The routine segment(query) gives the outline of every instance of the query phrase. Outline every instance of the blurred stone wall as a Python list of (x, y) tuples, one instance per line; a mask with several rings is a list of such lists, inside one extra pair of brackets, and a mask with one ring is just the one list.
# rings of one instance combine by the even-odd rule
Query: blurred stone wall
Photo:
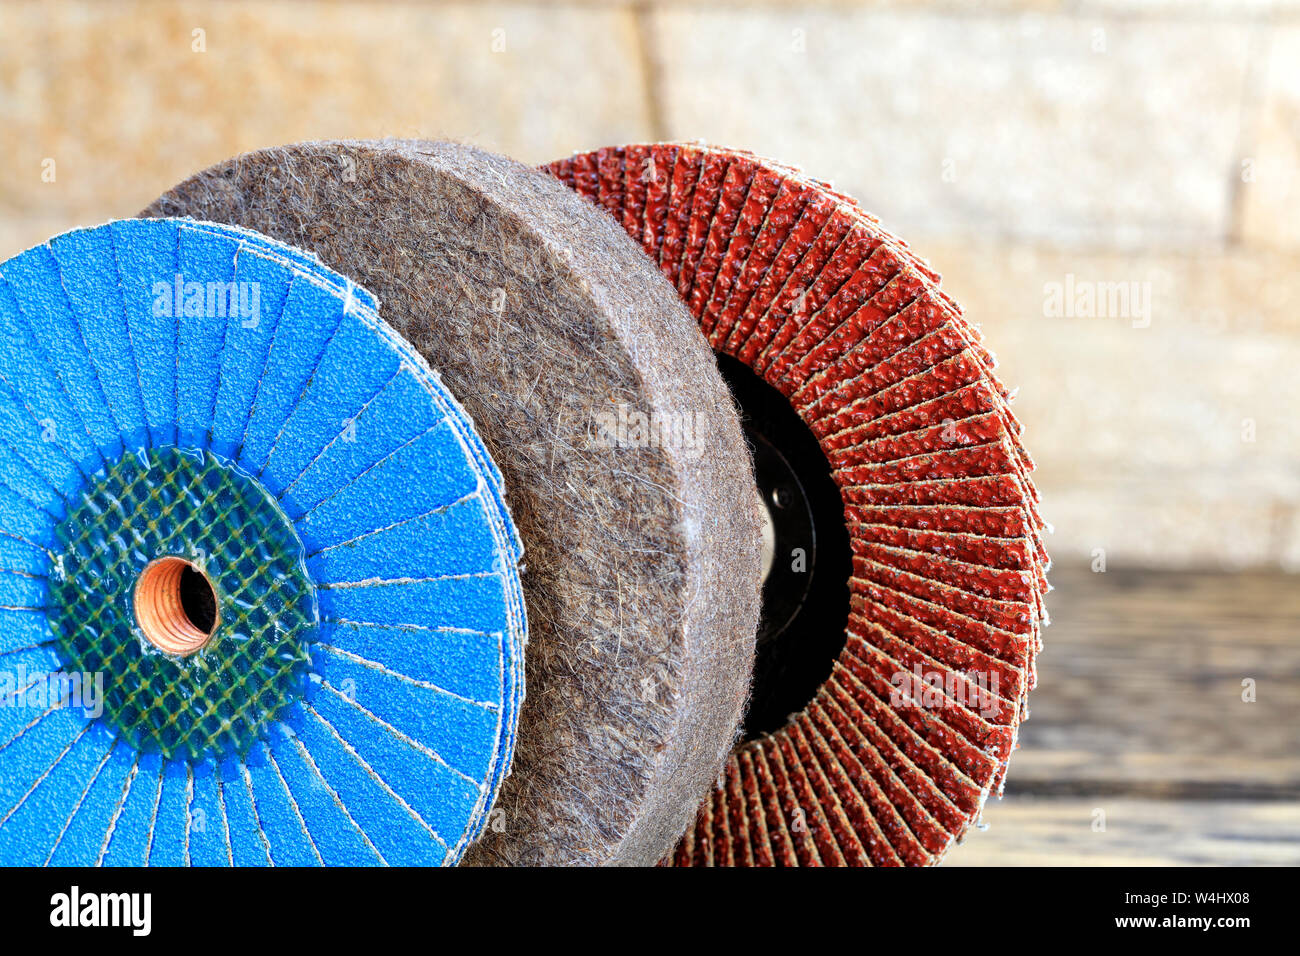
[(582, 148), (645, 138), (698, 138), (752, 149), (802, 166), (853, 194), (934, 263), (999, 355), (1035, 456), (1057, 562), (1087, 567), (1101, 548), (1109, 565), (1300, 568), (1300, 6), (1293, 3), (1001, 0), (974, 12), (955, 2), (637, 4), (613, 2), (559, 3), (179, 2), (0, 2), (0, 258), (67, 228), (132, 214), (187, 174), (245, 149), (305, 139), (394, 135), (463, 138), (535, 163)]

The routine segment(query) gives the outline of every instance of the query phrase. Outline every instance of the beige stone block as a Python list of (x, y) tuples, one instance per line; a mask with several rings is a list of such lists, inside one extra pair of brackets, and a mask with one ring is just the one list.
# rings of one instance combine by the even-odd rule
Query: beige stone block
[(49, 218), (25, 218), (13, 220), (0, 220), (0, 262), (75, 226), (62, 217)]
[(1240, 180), (1241, 237), (1247, 244), (1300, 250), (1300, 26), (1273, 28), (1267, 44), (1268, 53), (1263, 99), (1255, 125), (1255, 134), (1241, 162)]
[[(290, 0), (266, 2), (52, 2), (0, 3), (0, 122), (7, 146), (0, 156), (0, 218), (50, 217), (70, 225), (133, 214), (161, 192), (201, 168), (248, 149), (302, 140), (394, 136), (460, 138), (537, 163), (577, 148), (647, 136), (648, 123), (633, 11), (617, 7), (343, 2), (318, 5)], [(43, 160), (55, 161), (55, 182), (42, 182)]]
[(906, 236), (922, 232), (1048, 238), (1133, 246), (1221, 237), (1226, 231), (1251, 27), (1235, 22), (1126, 17), (1083, 19), (1061, 14), (959, 15), (922, 11), (755, 7), (742, 18), (727, 10), (690, 10), (666, 7), (655, 18), (663, 106), (670, 135), (744, 146), (800, 165), (857, 196)]
[[(1294, 465), (1300, 427), (1293, 410), (1300, 405), (1300, 335), (1294, 310), (1300, 299), (1300, 262), (1288, 255), (1256, 256), (1241, 251), (1139, 256), (1061, 252), (1016, 245), (940, 244), (917, 239), (913, 245), (944, 274), (944, 285), (965, 308), (999, 358), (1001, 377), (1019, 391), (1013, 407), (1026, 426), (1025, 441), (1036, 462), (1044, 514), (1058, 529), (1049, 545), (1058, 562), (1087, 562), (1096, 547), (1120, 563), (1233, 568), (1279, 564), (1289, 535), (1300, 533), (1291, 516), (1300, 508), (1300, 472)], [(1050, 285), (1064, 286), (1071, 275), (1075, 287), (1136, 283), (1150, 305), (1129, 315), (1059, 316), (1047, 308)]]
[(1081, 474), (1065, 484), (1043, 488), (1043, 508), (1056, 530), (1046, 541), (1056, 568), (1086, 569), (1103, 560), (1108, 571), (1147, 567), (1225, 571), (1229, 572), (1279, 565), (1276, 542), (1277, 514), (1273, 501), (1239, 495), (1209, 482), (1189, 482), (1180, 477), (1114, 478)]

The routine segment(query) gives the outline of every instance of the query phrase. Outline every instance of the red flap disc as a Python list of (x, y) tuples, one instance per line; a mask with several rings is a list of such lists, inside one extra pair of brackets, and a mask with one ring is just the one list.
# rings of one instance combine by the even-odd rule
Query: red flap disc
[[(976, 820), (989, 793), (1000, 793), (1035, 672), (1049, 566), (1029, 459), (992, 355), (928, 265), (849, 198), (795, 170), (741, 151), (683, 143), (603, 148), (546, 166), (553, 175), (610, 214), (644, 249), (676, 289), (716, 351), (744, 365), (766, 385), (728, 374), (751, 429), (761, 488), (771, 460), (774, 556), (764, 599), (764, 628), (789, 604), (803, 627), (800, 643), (773, 672), (777, 683), (801, 672), (789, 659), (831, 646), (816, 681), (769, 727), (751, 719), (764, 703), (763, 628), (748, 738), (734, 751), (718, 784), (668, 861), (677, 865), (914, 865), (935, 863)], [(788, 602), (770, 586), (785, 560), (783, 534), (818, 540), (814, 581)], [(781, 482), (787, 480), (805, 496), (810, 520), (784, 518)], [(835, 527), (817, 526), (817, 475), (827, 473)], [(778, 394), (803, 425), (783, 426), (772, 396)]]

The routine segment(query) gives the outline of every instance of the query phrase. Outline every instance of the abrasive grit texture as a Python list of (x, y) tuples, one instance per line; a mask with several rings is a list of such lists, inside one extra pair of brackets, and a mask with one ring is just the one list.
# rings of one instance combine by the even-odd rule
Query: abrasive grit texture
[(673, 846), (724, 765), (743, 711), (751, 668), (760, 589), (759, 505), (737, 414), (698, 328), (660, 272), (612, 220), (550, 177), (469, 146), (417, 141), (306, 143), (245, 154), (197, 175), (153, 203), (146, 216), (189, 216), (247, 226), (311, 251), (377, 294), (386, 318), (417, 347), (468, 411), (504, 476), (508, 502), (526, 548), (527, 688), (513, 767), (485, 835), (465, 859), (478, 864), (652, 864)]
[(1001, 792), (1041, 645), (1048, 562), (1030, 461), (993, 358), (976, 330), (939, 286), (938, 275), (851, 199), (792, 168), (739, 151), (695, 144), (660, 143), (605, 148), (552, 163), (546, 169), (624, 228), (670, 281), (716, 350), (741, 361), (787, 398), (820, 445), (843, 502), (852, 560), (845, 646), (815, 696), (782, 727), (740, 746), (670, 860), (679, 865), (933, 864), (977, 820), (988, 794)]
[(501, 497), (501, 479), (466, 416), (422, 359), (384, 323), (369, 292), (299, 251), (237, 227), (189, 220), (130, 219), (62, 234), (0, 264), (0, 804), (0, 865), (451, 865), (483, 830), (510, 759), (523, 692), (524, 604), (519, 576), (520, 542)]

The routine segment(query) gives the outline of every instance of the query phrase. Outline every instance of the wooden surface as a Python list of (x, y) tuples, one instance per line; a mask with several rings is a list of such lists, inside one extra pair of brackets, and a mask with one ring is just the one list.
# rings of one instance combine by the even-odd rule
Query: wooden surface
[[(1005, 797), (985, 807), (983, 831), (973, 832), (948, 857), (944, 865), (1082, 864), (1300, 864), (1300, 578), (1285, 575), (1115, 571), (1100, 574), (1057, 569), (1048, 606), (1054, 622), (1045, 633), (1038, 686), (1012, 762)], [(1243, 679), (1254, 679), (1256, 701), (1243, 702)]]

